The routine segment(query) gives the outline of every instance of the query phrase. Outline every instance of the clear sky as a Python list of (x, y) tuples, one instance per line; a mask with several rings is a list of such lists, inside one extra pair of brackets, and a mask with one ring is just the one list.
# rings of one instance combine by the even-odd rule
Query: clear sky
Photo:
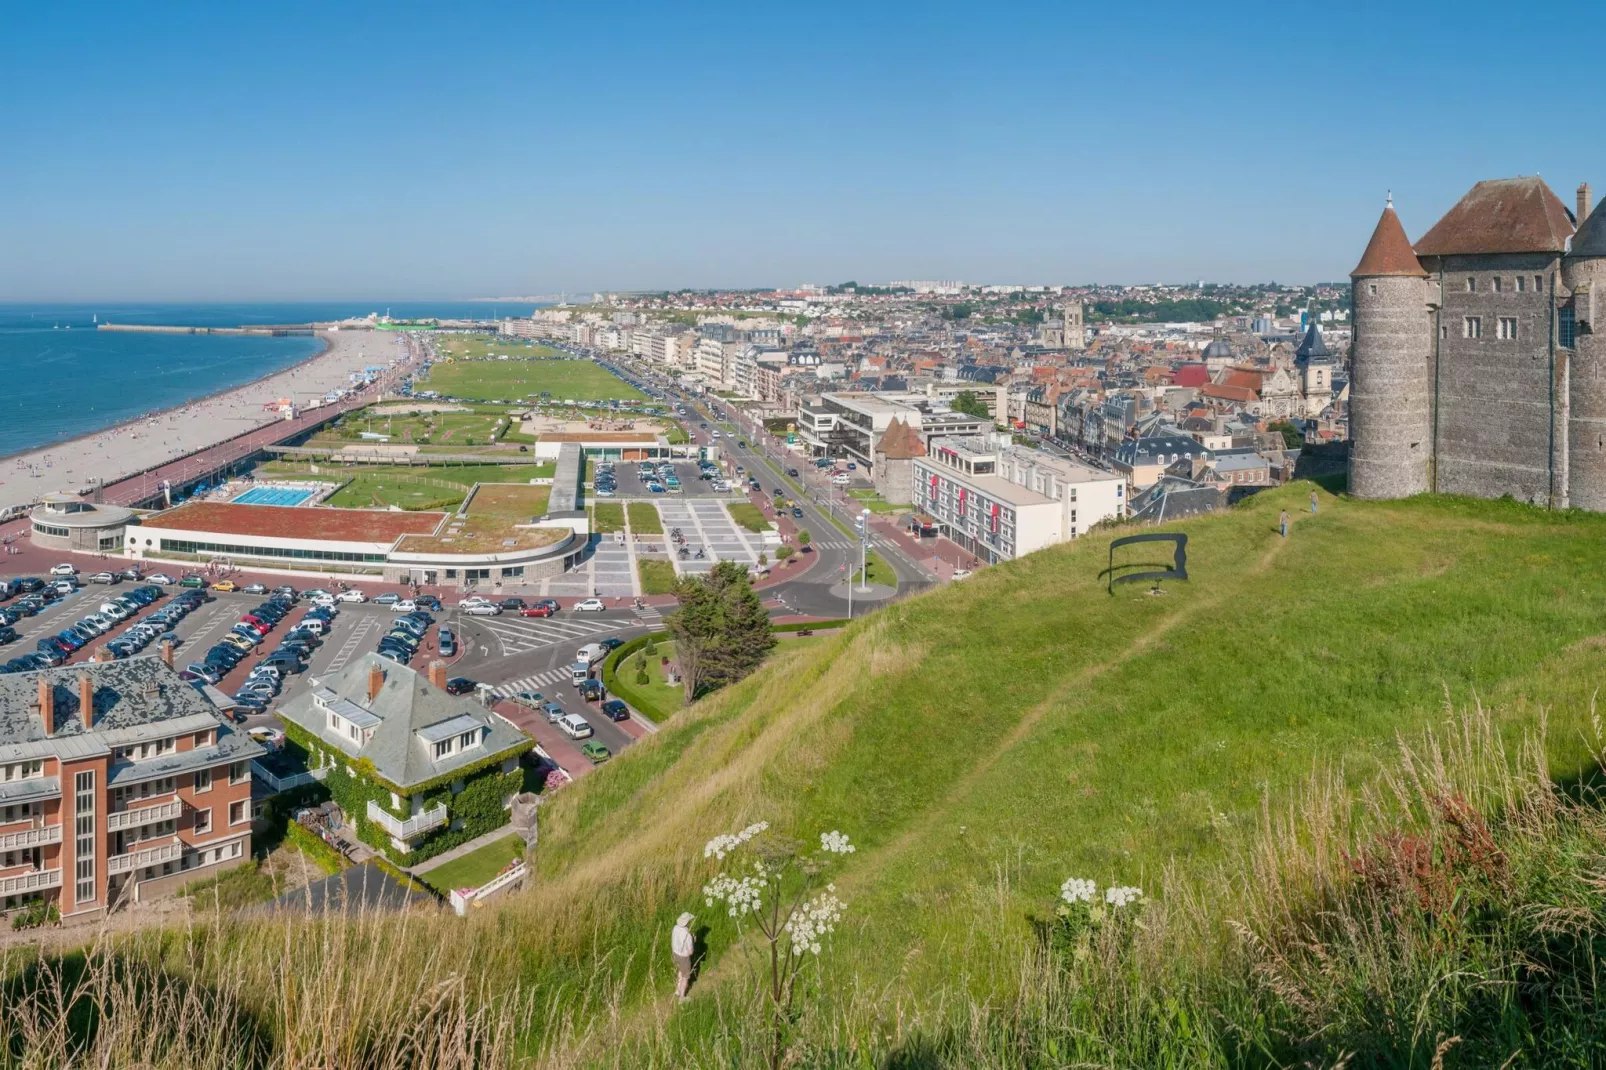
[(1006, 282), (1323, 280), (1347, 275), (1390, 189), (1414, 238), (1478, 178), (1541, 173), (1569, 205), (1581, 179), (1606, 190), (1600, 83), (1567, 43), (1592, 37), (1600, 18), (1581, 5), (1441, 4), (963, 3), (649, 4), (21, 3), (0, 0), (0, 300), (398, 299), (919, 278)]

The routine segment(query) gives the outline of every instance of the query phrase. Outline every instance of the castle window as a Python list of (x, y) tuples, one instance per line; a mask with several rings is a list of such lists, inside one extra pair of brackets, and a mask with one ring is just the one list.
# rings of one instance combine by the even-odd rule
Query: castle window
[(1519, 294), (1525, 292), (1526, 288), (1526, 278), (1520, 275), (1515, 278), (1516, 290)]
[(1557, 326), (1558, 334), (1557, 342), (1561, 346), (1567, 348), (1574, 348), (1576, 341), (1576, 318), (1575, 309), (1569, 305), (1558, 310)]
[(1499, 317), (1497, 324), (1497, 336), (1503, 340), (1515, 340), (1517, 335), (1517, 319), (1513, 317)]
[(1503, 281), (1501, 277), (1495, 276), (1492, 281), (1493, 290), (1495, 293), (1499, 293), (1503, 292)]
[(1369, 293), (1374, 296), (1378, 293), (1377, 283), (1369, 283)]
[(1477, 339), (1481, 338), (1481, 317), (1466, 317), (1464, 320), (1464, 337), (1470, 339)]
[(1469, 276), (1466, 280), (1466, 292), (1476, 292), (1476, 282), (1475, 277)]
[(1533, 275), (1534, 290), (1536, 293), (1540, 293), (1544, 292), (1543, 279), (1543, 275)]

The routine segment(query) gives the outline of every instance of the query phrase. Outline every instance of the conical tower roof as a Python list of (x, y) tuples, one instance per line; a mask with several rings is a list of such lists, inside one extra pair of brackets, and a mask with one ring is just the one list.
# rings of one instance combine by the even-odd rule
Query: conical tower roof
[(1569, 255), (1576, 257), (1606, 257), (1606, 210), (1598, 209), (1589, 213), (1573, 238)]
[(1324, 339), (1316, 321), (1312, 319), (1304, 337), (1296, 349), (1296, 358), (1302, 362), (1314, 359), (1320, 360), (1330, 358), (1331, 354), (1325, 344)]
[(1359, 263), (1351, 273), (1351, 277), (1376, 276), (1416, 276), (1423, 277), (1427, 275), (1408, 240), (1390, 199), (1386, 205)]

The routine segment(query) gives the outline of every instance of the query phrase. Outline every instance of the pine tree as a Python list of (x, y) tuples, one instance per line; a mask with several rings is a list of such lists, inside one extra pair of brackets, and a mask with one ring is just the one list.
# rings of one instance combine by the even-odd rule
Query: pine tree
[(682, 670), (686, 697), (690, 701), (746, 677), (761, 663), (776, 643), (759, 595), (751, 587), (745, 567), (735, 562), (720, 562), (703, 578), (681, 578), (674, 589), (681, 606), (665, 621), (676, 642), (676, 656)]

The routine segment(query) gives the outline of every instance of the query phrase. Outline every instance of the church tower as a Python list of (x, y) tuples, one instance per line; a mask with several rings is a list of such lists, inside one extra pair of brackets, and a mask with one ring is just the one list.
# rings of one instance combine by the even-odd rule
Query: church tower
[(1354, 315), (1349, 413), (1351, 446), (1349, 492), (1362, 499), (1394, 499), (1430, 491), (1433, 452), (1429, 368), (1432, 338), (1427, 275), (1409, 241), (1389, 199), (1358, 266), (1351, 272)]
[(1084, 319), (1084, 306), (1081, 301), (1067, 303), (1062, 308), (1063, 346), (1072, 351), (1081, 351), (1085, 346)]

